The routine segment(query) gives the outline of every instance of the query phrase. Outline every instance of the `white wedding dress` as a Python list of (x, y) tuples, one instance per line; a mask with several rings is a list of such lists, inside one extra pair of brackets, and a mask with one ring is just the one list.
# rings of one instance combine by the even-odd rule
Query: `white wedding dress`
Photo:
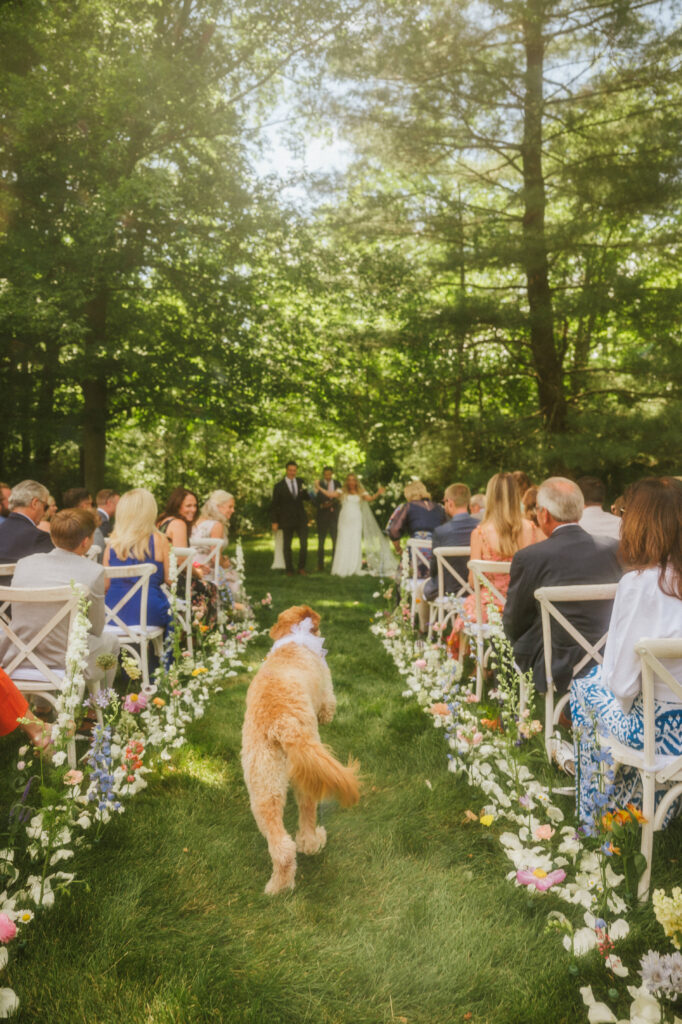
[[(358, 494), (346, 494), (342, 499), (338, 522), (336, 546), (331, 571), (331, 575), (344, 576), (359, 575), (366, 571), (374, 575), (389, 575), (397, 570), (398, 560), (388, 539), (383, 535), (369, 506)], [(369, 570), (362, 569), (363, 541)]]

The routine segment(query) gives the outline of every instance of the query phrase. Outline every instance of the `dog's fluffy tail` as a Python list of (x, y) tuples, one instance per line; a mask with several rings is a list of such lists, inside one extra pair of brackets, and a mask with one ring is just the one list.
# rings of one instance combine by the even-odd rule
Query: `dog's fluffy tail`
[(286, 754), (289, 765), (290, 778), (298, 789), (316, 801), (322, 800), (329, 795), (335, 795), (343, 806), (350, 806), (358, 802), (360, 794), (357, 776), (359, 766), (358, 762), (350, 758), (347, 767), (340, 763), (326, 746), (314, 738), (296, 729), (287, 728), (278, 731), (277, 737)]

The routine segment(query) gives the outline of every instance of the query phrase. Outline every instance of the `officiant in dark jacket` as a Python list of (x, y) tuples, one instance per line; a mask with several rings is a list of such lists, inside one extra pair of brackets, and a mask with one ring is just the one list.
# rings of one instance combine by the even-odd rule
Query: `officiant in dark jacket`
[(308, 533), (307, 514), (304, 503), (308, 496), (304, 481), (297, 476), (297, 463), (290, 460), (286, 465), (285, 477), (274, 486), (271, 510), (273, 531), (281, 529), (282, 533), (285, 567), (287, 575), (294, 575), (292, 552), (292, 542), (294, 535), (298, 536), (299, 548), (298, 573), (306, 576), (307, 539)]
[[(332, 560), (335, 552), (340, 504), (337, 499), (330, 498), (326, 495), (317, 490), (313, 496), (316, 509), (316, 517), (318, 537), (317, 560), (317, 567), (320, 572), (324, 571), (324, 547), (327, 536), (331, 537), (332, 543)], [(328, 492), (341, 491), (341, 483), (333, 476), (333, 467), (325, 466), (318, 484)]]

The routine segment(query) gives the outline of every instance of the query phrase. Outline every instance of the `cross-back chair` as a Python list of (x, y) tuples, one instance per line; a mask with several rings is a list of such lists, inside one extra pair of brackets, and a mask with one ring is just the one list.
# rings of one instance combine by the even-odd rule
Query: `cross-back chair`
[[(454, 621), (455, 616), (459, 613), (464, 598), (473, 592), (467, 578), (462, 576), (451, 562), (452, 558), (469, 558), (471, 551), (470, 546), (440, 546), (433, 549), (437, 564), (438, 594), (430, 603), (428, 642), (431, 642), (434, 625), (434, 616), (439, 646), (442, 642), (442, 636), (449, 622)], [(453, 580), (456, 589), (446, 592), (446, 583), (450, 585)]]
[(193, 563), (196, 559), (197, 550), (195, 546), (185, 547), (178, 547), (174, 546), (173, 550), (177, 561), (178, 581), (176, 604), (176, 611), (186, 635), (187, 650), (193, 655), (192, 616), (192, 605), (191, 592)]
[[(500, 628), (483, 621), (485, 605), (482, 596), (484, 590), (488, 590), (497, 605), (503, 608), (507, 598), (490, 579), (489, 575), (509, 575), (511, 562), (473, 559), (467, 564), (473, 578), (476, 614), (476, 622), (466, 622), (464, 631), (467, 636), (474, 641), (476, 649), (476, 696), (481, 699), (483, 688), (483, 678), (490, 652), (489, 641), (492, 636), (500, 632)], [(521, 705), (525, 707), (525, 694), (521, 693)]]
[(417, 596), (417, 587), (422, 578), (419, 574), (420, 566), (426, 568), (428, 574), (430, 571), (430, 558), (423, 552), (426, 550), (430, 551), (432, 547), (432, 542), (431, 538), (409, 538), (407, 542), (407, 547), (410, 553), (411, 576), (408, 584), (411, 594), (411, 622), (413, 623), (416, 612)]
[[(156, 571), (157, 565), (149, 563), (142, 563), (138, 565), (118, 566), (105, 566), (106, 578), (136, 580), (114, 607), (105, 606), (106, 620), (104, 631), (113, 633), (119, 638), (120, 646), (129, 652), (139, 665), (142, 673), (143, 684), (149, 685), (149, 645), (151, 644), (158, 657), (162, 655), (163, 643), (163, 629), (158, 626), (147, 626), (147, 611), (150, 576)], [(140, 607), (139, 622), (131, 625), (124, 622), (120, 614), (136, 594), (140, 594)]]

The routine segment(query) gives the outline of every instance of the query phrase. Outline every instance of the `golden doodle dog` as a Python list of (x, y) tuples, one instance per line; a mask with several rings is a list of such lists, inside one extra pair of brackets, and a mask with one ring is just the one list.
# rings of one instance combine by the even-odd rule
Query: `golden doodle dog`
[[(344, 807), (358, 802), (357, 761), (343, 766), (320, 741), (318, 723), (329, 723), (335, 714), (336, 703), (322, 639), (318, 631), (320, 616), (306, 605), (292, 607), (280, 614), (269, 634), (275, 642), (264, 663), (250, 684), (246, 700), (246, 712), (242, 734), (242, 763), (252, 811), (258, 827), (266, 839), (273, 864), (273, 873), (264, 890), (270, 895), (295, 887), (296, 851), (308, 854), (318, 853), (326, 843), (326, 830), (316, 824), (318, 802), (327, 795), (336, 795)], [(293, 786), (299, 810), (299, 827), (295, 842), (286, 830), (282, 819), (290, 781)]]

